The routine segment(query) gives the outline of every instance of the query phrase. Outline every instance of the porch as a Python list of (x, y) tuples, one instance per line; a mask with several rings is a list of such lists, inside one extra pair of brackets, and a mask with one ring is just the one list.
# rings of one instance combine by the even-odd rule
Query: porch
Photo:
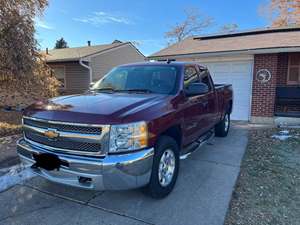
[(300, 118), (300, 53), (281, 53), (279, 56), (279, 61), (276, 86), (275, 111), (275, 116), (286, 117), (293, 117)]

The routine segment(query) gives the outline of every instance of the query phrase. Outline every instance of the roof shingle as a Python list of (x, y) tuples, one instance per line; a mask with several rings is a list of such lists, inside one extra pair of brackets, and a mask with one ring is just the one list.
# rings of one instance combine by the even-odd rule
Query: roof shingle
[(187, 38), (183, 41), (161, 50), (157, 52), (150, 56), (150, 58), (191, 54), (198, 54), (224, 52), (228, 52), (248, 50), (266, 49), (279, 48), (296, 47), (300, 47), (300, 29), (296, 29), (292, 31), (288, 29), (274, 32), (268, 30), (264, 33), (247, 33), (238, 35), (228, 36), (224, 35), (221, 37), (216, 36), (208, 38), (194, 37)]
[[(57, 49), (53, 49), (48, 51), (48, 54), (46, 54), (46, 61), (49, 62), (70, 61), (76, 61), (83, 57), (87, 57), (87, 56), (102, 52), (122, 45), (128, 44), (130, 42), (126, 42), (124, 43), (117, 43), (98, 45), (81, 47), (69, 48)], [(44, 55), (47, 52), (43, 51)]]

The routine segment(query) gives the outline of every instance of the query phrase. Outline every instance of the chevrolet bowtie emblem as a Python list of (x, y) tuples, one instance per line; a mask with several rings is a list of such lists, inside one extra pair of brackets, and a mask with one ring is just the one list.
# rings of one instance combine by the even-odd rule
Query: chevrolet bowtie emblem
[(59, 137), (59, 133), (55, 130), (48, 130), (44, 132), (44, 135), (50, 139), (53, 139)]

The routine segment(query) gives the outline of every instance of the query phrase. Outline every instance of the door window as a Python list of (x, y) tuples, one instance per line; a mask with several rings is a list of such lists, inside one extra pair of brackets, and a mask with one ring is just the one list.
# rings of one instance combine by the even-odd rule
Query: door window
[(209, 74), (207, 72), (203, 72), (205, 73), (201, 76), (200, 80), (201, 78), (201, 82), (207, 85), (210, 92), (212, 89), (212, 85), (211, 81), (209, 77)]
[(186, 68), (185, 66), (184, 75), (184, 87), (186, 87), (192, 83), (196, 83), (200, 81), (199, 78), (198, 73), (196, 67), (192, 66), (187, 66)]

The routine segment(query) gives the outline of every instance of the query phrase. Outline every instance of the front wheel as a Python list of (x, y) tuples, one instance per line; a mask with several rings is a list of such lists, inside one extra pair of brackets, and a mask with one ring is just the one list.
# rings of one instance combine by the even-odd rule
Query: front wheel
[(228, 134), (230, 126), (230, 113), (227, 112), (224, 117), (223, 120), (218, 123), (215, 127), (215, 136), (220, 137), (226, 137)]
[(163, 198), (167, 196), (173, 189), (177, 179), (179, 166), (179, 149), (177, 144), (175, 140), (168, 136), (163, 136), (159, 139), (155, 148), (155, 152), (154, 156), (151, 176), (150, 181), (146, 188), (147, 194), (154, 198)]

